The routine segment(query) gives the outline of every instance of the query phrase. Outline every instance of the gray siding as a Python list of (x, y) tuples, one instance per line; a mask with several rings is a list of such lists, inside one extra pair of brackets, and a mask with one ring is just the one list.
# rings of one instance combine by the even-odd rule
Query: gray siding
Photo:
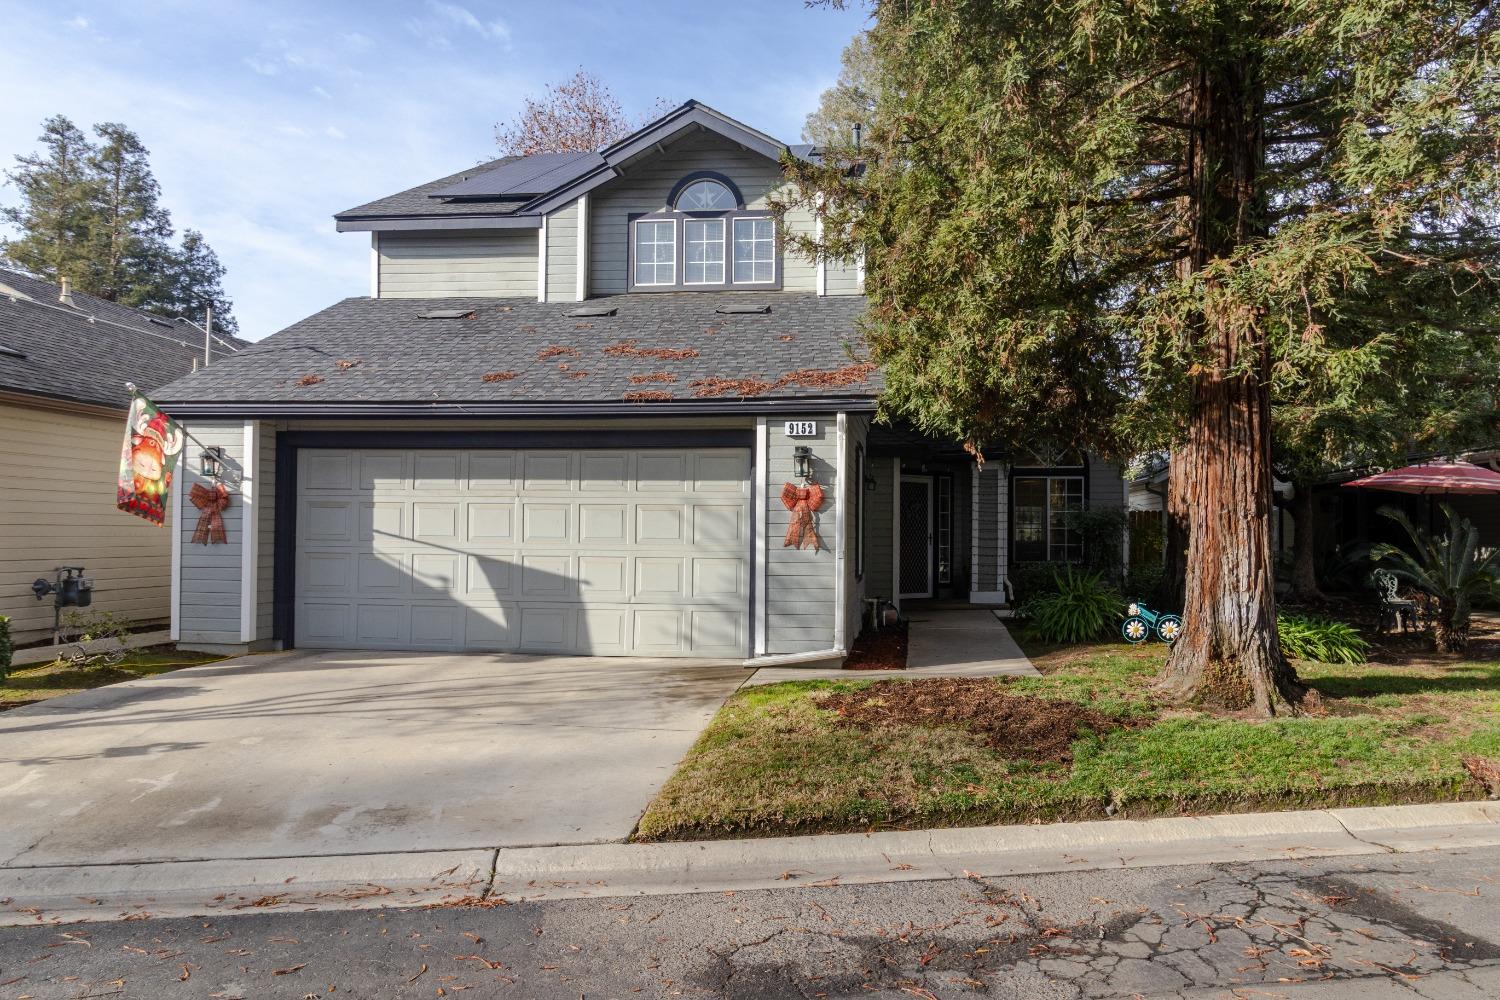
[[(244, 423), (213, 423), (188, 424), (187, 429), (192, 436), (187, 443), (174, 487), (181, 492), (182, 519), (175, 529), (181, 533), (180, 641), (192, 644), (237, 644), (241, 642), (242, 536), (244, 508), (237, 488), (244, 455)], [(198, 521), (198, 511), (187, 498), (195, 483), (213, 484), (201, 477), (200, 454), (205, 447), (223, 446), (226, 460), (226, 483), (233, 497), (223, 516), (229, 543), (217, 545), (196, 544), (191, 540)]]
[(1089, 504), (1092, 509), (1112, 509), (1123, 510), (1126, 506), (1126, 487), (1121, 468), (1118, 463), (1090, 456), (1088, 468), (1088, 484)]
[(382, 234), (379, 241), (379, 293), (381, 297), (491, 296), (500, 297), (533, 297), (537, 294), (538, 232), (534, 228), (473, 233), (426, 232), (406, 234)]
[(1005, 568), (1006, 535), (1008, 528), (1006, 509), (1008, 468), (1000, 463), (990, 462), (977, 475), (977, 490), (974, 497), (978, 513), (977, 536), (977, 549), (974, 553), (976, 571), (973, 575), (973, 591), (981, 593), (1002, 591)]
[(865, 514), (867, 522), (865, 534), (865, 572), (864, 595), (873, 598), (894, 599), (893, 569), (894, 565), (893, 539), (895, 512), (895, 460), (887, 456), (868, 460), (867, 467), (876, 484), (876, 489), (865, 493)]
[(825, 265), (825, 295), (855, 295), (863, 293), (863, 281), (857, 265), (852, 262), (827, 261)]
[(573, 301), (577, 300), (578, 202), (575, 201), (547, 217), (547, 279), (546, 298), (548, 302)]
[(837, 424), (832, 415), (822, 414), (807, 418), (817, 420), (818, 435), (806, 438), (787, 438), (783, 422), (798, 419), (794, 414), (768, 421), (768, 447), (765, 489), (767, 509), (765, 614), (766, 650), (771, 655), (827, 650), (833, 647), (836, 583), (834, 554), (831, 550), (793, 549), (782, 544), (791, 516), (781, 500), (782, 486), (793, 481), (792, 449), (801, 443), (813, 449), (815, 477), (826, 491), (825, 503), (814, 519), (819, 535), (826, 545), (835, 544), (835, 513), (842, 477), (837, 466)]
[[(740, 190), (748, 208), (766, 209), (769, 196), (784, 184), (778, 164), (710, 133), (696, 133), (668, 146), (664, 152), (626, 168), (623, 176), (590, 195), (589, 217), (590, 239), (590, 291), (596, 295), (621, 293), (627, 289), (628, 216), (662, 210), (674, 185), (686, 174), (706, 169), (728, 176)], [(783, 287), (787, 290), (813, 291), (816, 287), (816, 268), (810, 259), (788, 253), (783, 260)], [(797, 232), (812, 232), (812, 214), (801, 209), (788, 214), (787, 225)]]

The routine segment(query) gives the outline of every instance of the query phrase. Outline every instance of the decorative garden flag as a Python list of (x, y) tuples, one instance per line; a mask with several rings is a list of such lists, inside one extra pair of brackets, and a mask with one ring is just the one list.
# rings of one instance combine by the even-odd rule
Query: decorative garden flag
[(164, 523), (167, 503), (175, 466), (185, 443), (185, 434), (181, 428), (144, 396), (136, 394), (132, 398), (122, 452), (117, 488), (117, 505), (120, 509), (137, 515), (160, 526)]

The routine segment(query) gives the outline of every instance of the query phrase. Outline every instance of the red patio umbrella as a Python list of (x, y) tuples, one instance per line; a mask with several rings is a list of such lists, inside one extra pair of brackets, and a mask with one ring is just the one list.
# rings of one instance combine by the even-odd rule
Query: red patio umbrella
[(1346, 482), (1343, 486), (1385, 490), (1405, 493), (1430, 495), (1451, 494), (1500, 494), (1500, 473), (1468, 462), (1443, 462), (1409, 466), (1372, 475)]

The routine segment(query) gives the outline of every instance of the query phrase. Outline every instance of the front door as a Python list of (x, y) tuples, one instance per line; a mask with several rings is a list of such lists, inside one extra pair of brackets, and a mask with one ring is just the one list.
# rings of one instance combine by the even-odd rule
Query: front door
[(900, 546), (899, 589), (901, 598), (927, 598), (933, 595), (932, 567), (933, 563), (932, 535), (933, 481), (928, 477), (903, 476), (901, 481), (900, 504)]

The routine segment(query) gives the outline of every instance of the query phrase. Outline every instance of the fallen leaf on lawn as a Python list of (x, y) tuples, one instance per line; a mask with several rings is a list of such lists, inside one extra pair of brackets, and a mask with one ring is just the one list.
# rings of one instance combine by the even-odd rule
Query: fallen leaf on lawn
[(420, 977), (428, 972), (428, 966), (424, 963), (416, 974), (407, 981), (410, 983), (414, 982)]
[(182, 974), (178, 977), (180, 982), (185, 982), (189, 980), (191, 976), (190, 966), (185, 964), (182, 967)]
[(293, 974), (306, 967), (306, 963), (302, 963), (290, 967), (273, 970), (273, 975), (279, 976)]

